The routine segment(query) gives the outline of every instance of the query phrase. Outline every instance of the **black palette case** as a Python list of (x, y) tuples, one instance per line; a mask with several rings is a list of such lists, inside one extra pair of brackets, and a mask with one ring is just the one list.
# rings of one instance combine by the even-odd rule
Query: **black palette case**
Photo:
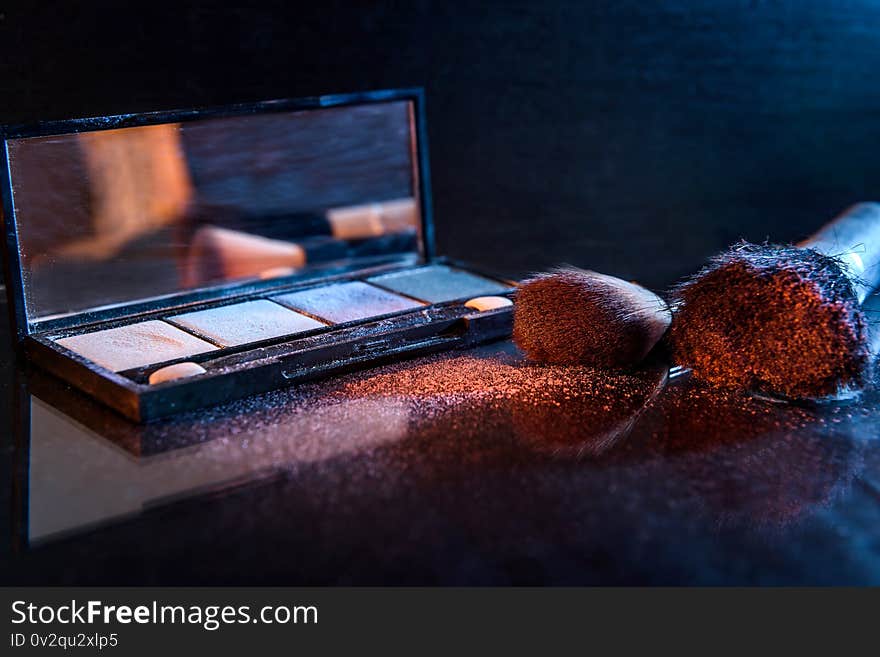
[(226, 107), (93, 118), (2, 128), (0, 184), (2, 188), (7, 289), (15, 336), (27, 359), (135, 421), (145, 421), (391, 360), (507, 337), (511, 332), (514, 283), (434, 255), (423, 92), (416, 89), (274, 101)]

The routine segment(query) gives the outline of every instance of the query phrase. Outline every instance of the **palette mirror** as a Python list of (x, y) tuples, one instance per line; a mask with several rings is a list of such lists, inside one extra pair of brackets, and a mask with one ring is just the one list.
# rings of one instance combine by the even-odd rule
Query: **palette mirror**
[(17, 336), (29, 360), (134, 420), (142, 422), (400, 358), (486, 342), (510, 335), (515, 284), (434, 254), (423, 91), (411, 89), (268, 101), (227, 107), (92, 118), (21, 126), (1, 126), (0, 173), (11, 306)]
[(289, 277), (295, 279), (363, 268), (409, 258), (414, 262), (422, 251), (412, 103), (408, 99), (296, 111), (285, 111), (12, 139), (7, 144), (27, 317), (33, 322), (245, 282)]

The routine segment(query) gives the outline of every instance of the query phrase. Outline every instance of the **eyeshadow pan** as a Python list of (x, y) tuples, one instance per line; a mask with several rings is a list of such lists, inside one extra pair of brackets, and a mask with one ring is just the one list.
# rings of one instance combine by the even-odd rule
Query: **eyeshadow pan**
[(385, 274), (366, 279), (370, 282), (391, 290), (431, 303), (438, 303), (466, 298), (505, 293), (511, 290), (511, 287), (502, 283), (443, 265), (432, 265), (424, 267)]
[(354, 281), (314, 288), (274, 297), (274, 301), (334, 323), (340, 323), (384, 315), (390, 313), (424, 307), (423, 303), (407, 298), (360, 281)]
[(215, 346), (158, 319), (58, 339), (57, 343), (109, 370), (116, 372), (216, 350)]
[(173, 316), (167, 320), (195, 332), (223, 346), (236, 346), (267, 339), (300, 333), (325, 326), (326, 324), (267, 300), (261, 299)]

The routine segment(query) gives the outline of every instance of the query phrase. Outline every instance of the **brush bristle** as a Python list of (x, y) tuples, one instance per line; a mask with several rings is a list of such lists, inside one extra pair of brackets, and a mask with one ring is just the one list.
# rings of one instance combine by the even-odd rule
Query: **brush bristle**
[(514, 312), (514, 340), (532, 361), (559, 364), (582, 364), (609, 369), (627, 369), (641, 361), (665, 333), (671, 318), (666, 304), (657, 296), (645, 289), (625, 281), (593, 272), (574, 268), (561, 268), (552, 272), (538, 275), (522, 283), (517, 291)]
[(867, 322), (859, 306), (852, 283), (839, 261), (812, 249), (742, 242), (715, 258), (693, 278), (680, 285), (673, 293), (675, 312), (670, 338), (675, 361), (692, 368), (695, 375), (715, 385), (760, 391), (790, 398), (820, 398), (838, 394), (841, 390), (864, 385), (869, 359)]

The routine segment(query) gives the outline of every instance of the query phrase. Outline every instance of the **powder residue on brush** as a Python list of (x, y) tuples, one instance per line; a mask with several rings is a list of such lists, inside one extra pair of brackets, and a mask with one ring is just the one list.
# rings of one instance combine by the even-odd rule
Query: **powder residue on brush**
[(691, 367), (697, 376), (713, 384), (725, 387), (757, 390), (793, 398), (820, 398), (836, 394), (844, 388), (861, 386), (865, 381), (869, 358), (867, 322), (859, 307), (853, 287), (837, 259), (806, 248), (751, 244), (743, 242), (711, 261), (709, 265), (675, 290), (676, 314), (669, 334), (675, 361)]

